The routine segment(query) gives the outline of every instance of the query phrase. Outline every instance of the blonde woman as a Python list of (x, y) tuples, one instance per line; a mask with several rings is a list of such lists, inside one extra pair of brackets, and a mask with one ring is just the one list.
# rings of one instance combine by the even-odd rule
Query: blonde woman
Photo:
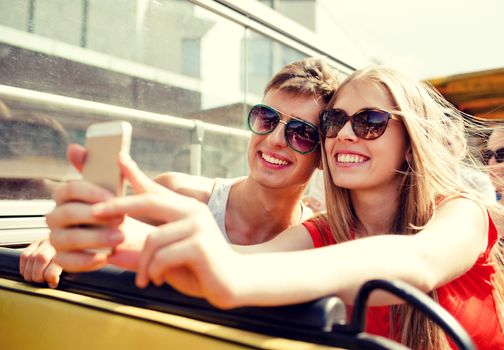
[[(502, 290), (496, 277), (503, 269), (493, 256), (497, 232), (488, 212), (491, 206), (463, 184), (457, 174), (465, 149), (450, 153), (446, 150), (451, 141), (446, 130), (461, 116), (432, 90), (389, 69), (375, 67), (355, 72), (345, 80), (329, 104), (330, 108), (321, 112), (321, 123), (327, 214), (288, 229), (269, 242), (256, 246), (229, 248), (207, 208), (196, 201), (165, 190), (156, 189), (129, 159), (122, 159), (123, 172), (139, 194), (94, 205), (89, 214), (100, 220), (115, 220), (125, 214), (150, 216), (167, 223), (148, 236), (136, 264), (138, 287), (144, 287), (151, 281), (157, 285), (168, 283), (187, 294), (204, 298), (219, 307), (228, 308), (249, 305), (278, 305), (300, 302), (335, 293), (351, 306), (358, 289), (365, 281), (376, 278), (395, 279), (407, 282), (428, 293), (458, 319), (472, 336), (479, 349), (504, 349), (502, 322)], [(371, 300), (367, 331), (396, 339), (415, 349), (448, 349), (452, 346), (443, 334), (408, 306), (384, 293), (376, 293)], [(82, 233), (78, 240), (59, 229), (50, 235), (63, 267), (71, 266), (68, 252), (90, 247), (97, 238)]]

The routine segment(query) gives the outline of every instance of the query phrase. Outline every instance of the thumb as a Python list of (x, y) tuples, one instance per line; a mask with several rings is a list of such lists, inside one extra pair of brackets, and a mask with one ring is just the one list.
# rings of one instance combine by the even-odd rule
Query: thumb
[(137, 271), (141, 254), (140, 250), (129, 247), (124, 247), (118, 246), (114, 251), (114, 253), (107, 258), (109, 263), (125, 269), (133, 271)]
[(121, 172), (126, 180), (127, 180), (133, 189), (136, 194), (151, 193), (166, 193), (166, 189), (152, 180), (144, 173), (140, 169), (135, 161), (127, 154), (121, 153), (119, 157), (119, 165)]
[(85, 148), (78, 144), (70, 144), (67, 149), (67, 157), (71, 164), (81, 173), (82, 173), (84, 165), (86, 158), (87, 152)]

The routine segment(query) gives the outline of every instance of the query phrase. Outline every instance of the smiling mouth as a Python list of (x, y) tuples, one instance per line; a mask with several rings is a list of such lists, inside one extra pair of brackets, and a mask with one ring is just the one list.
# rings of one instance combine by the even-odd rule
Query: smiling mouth
[(273, 165), (277, 165), (284, 166), (289, 164), (290, 163), (284, 160), (278, 159), (272, 156), (266, 154), (262, 152), (260, 152), (260, 157), (265, 161)]
[(354, 154), (343, 154), (339, 153), (338, 155), (337, 153), (336, 159), (338, 163), (347, 164), (355, 164), (362, 163), (368, 160), (369, 158), (360, 155)]

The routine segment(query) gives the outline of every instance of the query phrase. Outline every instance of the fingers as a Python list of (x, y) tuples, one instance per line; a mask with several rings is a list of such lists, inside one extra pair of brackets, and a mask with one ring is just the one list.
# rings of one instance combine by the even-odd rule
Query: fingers
[(63, 228), (74, 226), (89, 225), (100, 225), (112, 227), (119, 225), (124, 220), (122, 216), (116, 216), (105, 219), (101, 219), (94, 216), (92, 212), (92, 206), (82, 203), (75, 202), (77, 203), (67, 203), (57, 207), (46, 216), (46, 222), (48, 226), (53, 232)]
[(92, 209), (93, 215), (98, 218), (105, 219), (109, 217), (116, 217), (122, 215), (127, 215), (133, 217), (139, 217), (166, 222), (169, 222), (182, 219), (190, 215), (194, 212), (199, 210), (204, 205), (193, 198), (187, 197), (172, 192), (163, 195), (157, 194), (147, 193), (139, 195), (115, 198), (103, 203), (95, 204)]
[(58, 206), (59, 205), (71, 201), (76, 201), (88, 203), (96, 203), (104, 201), (114, 197), (114, 194), (107, 190), (101, 187), (91, 183), (83, 181), (72, 181), (61, 185), (56, 188), (53, 193), (53, 198)]
[(140, 169), (135, 161), (127, 154), (121, 153), (119, 159), (119, 164), (121, 171), (127, 181), (129, 182), (135, 193), (140, 194), (148, 192), (153, 193), (164, 193), (168, 192), (166, 188), (158, 184), (152, 180), (146, 175)]
[(58, 253), (54, 258), (54, 262), (62, 267), (65, 271), (76, 272), (82, 272), (95, 270), (107, 264), (107, 253), (103, 253), (87, 251), (85, 249), (106, 248), (114, 247), (124, 240), (124, 236), (122, 232), (116, 228), (96, 227), (91, 227), (87, 228), (73, 228), (57, 230), (51, 232), (50, 241)]
[[(151, 267), (154, 256), (166, 246), (173, 244), (193, 234), (191, 221), (187, 220), (182, 220), (161, 226), (157, 232), (153, 233), (147, 237), (138, 265), (136, 280), (136, 285), (141, 288), (146, 287), (149, 283)], [(163, 273), (156, 269), (156, 279), (152, 281), (161, 284), (163, 281)]]
[(77, 144), (70, 144), (67, 149), (67, 157), (71, 164), (81, 173), (83, 173), (82, 172), (86, 157), (86, 152), (85, 148)]
[(20, 273), (22, 274), (26, 281), (31, 281), (40, 283), (47, 282), (51, 288), (56, 288), (59, 282), (59, 277), (62, 271), (61, 267), (56, 264), (52, 261), (55, 254), (55, 250), (46, 239), (41, 241), (36, 241), (26, 248), (21, 255), (20, 262)]
[[(184, 273), (184, 276), (173, 276), (176, 272), (180, 275), (181, 271), (184, 271), (188, 268), (182, 267), (192, 259), (194, 251), (194, 245), (187, 241), (181, 241), (162, 247), (154, 253), (148, 265), (147, 274), (147, 278), (153, 282), (157, 286), (161, 286), (164, 282), (166, 278), (166, 274), (170, 273), (166, 270), (171, 270), (172, 276), (168, 275), (168, 280), (172, 279), (173, 286), (178, 286), (179, 290), (184, 285), (189, 285), (193, 281), (192, 274)], [(141, 281), (136, 280), (138, 287)], [(194, 288), (185, 288), (184, 289), (190, 290)]]
[(166, 216), (164, 212), (161, 208), (163, 207), (163, 200), (159, 196), (151, 194), (142, 194), (144, 195), (139, 195), (115, 198), (103, 203), (99, 203), (92, 206), (91, 211), (92, 215), (98, 219), (106, 219), (109, 217), (116, 217), (122, 215), (127, 215), (133, 217), (144, 217), (156, 220), (163, 220)]
[[(124, 240), (124, 235), (119, 229), (115, 228), (98, 227), (94, 228), (90, 227), (91, 228), (72, 228), (53, 231), (50, 236), (50, 242), (58, 252), (75, 251), (97, 248), (107, 248), (114, 247)], [(62, 267), (66, 269), (66, 265)]]
[(140, 255), (146, 239), (151, 232), (157, 228), (138, 221), (126, 216), (124, 223), (121, 226), (121, 230), (125, 235), (125, 241), (115, 247), (113, 254), (109, 256), (108, 260), (111, 264), (130, 270), (137, 271), (139, 263)]
[(94, 253), (84, 252), (58, 252), (54, 258), (54, 262), (59, 265), (63, 267), (65, 271), (74, 272), (79, 272), (92, 271), (101, 268), (107, 264), (107, 255), (105, 254)]
[[(34, 251), (31, 257), (33, 263), (31, 266), (31, 281), (42, 283), (47, 281), (44, 277), (44, 273), (51, 262), (55, 254), (55, 250), (49, 243), (46, 239), (40, 243), (38, 248)], [(29, 270), (25, 273), (28, 274)]]
[(113, 254), (108, 257), (108, 261), (109, 263), (122, 268), (133, 271), (137, 271), (138, 269), (139, 262), (141, 250), (135, 247), (128, 246), (122, 245), (118, 245), (114, 250)]
[(47, 282), (50, 288), (55, 288), (59, 285), (60, 276), (62, 272), (62, 267), (58, 265), (57, 265), (53, 260), (45, 270), (44, 273), (44, 278)]
[(137, 164), (133, 161), (129, 155), (125, 154), (120, 154), (119, 159), (119, 166), (124, 177), (129, 182), (135, 193), (140, 194), (147, 192), (152, 192), (153, 187), (152, 184), (155, 184), (151, 179), (140, 170)]
[[(25, 270), (33, 253), (38, 247), (40, 243), (40, 241), (36, 241), (32, 243), (26, 248), (24, 250), (21, 254), (20, 259), (20, 273), (27, 281), (31, 280), (31, 272), (25, 276)], [(28, 275), (30, 279), (25, 278), (27, 277)]]

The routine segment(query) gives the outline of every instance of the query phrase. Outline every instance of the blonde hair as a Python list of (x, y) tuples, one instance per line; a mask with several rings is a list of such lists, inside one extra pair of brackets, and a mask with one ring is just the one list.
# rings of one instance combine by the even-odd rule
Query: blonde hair
[[(399, 205), (391, 229), (392, 234), (413, 235), (426, 226), (435, 215), (436, 207), (440, 201), (446, 198), (463, 196), (473, 198), (490, 209), (498, 208), (489, 203), (473, 189), (467, 188), (463, 183), (459, 175), (462, 161), (467, 167), (476, 166), (476, 161), (468, 154), (464, 130), (459, 126), (467, 124), (462, 114), (451, 105), (438, 93), (427, 85), (406, 77), (388, 68), (377, 66), (356, 71), (341, 84), (328, 105), (332, 107), (343, 89), (354, 81), (365, 80), (383, 87), (387, 90), (395, 104), (395, 110), (389, 111), (400, 116), (408, 135), (411, 149), (411, 155), (397, 172), (401, 175)], [(394, 329), (399, 329), (398, 337), (406, 345), (414, 349), (449, 349), (449, 345), (442, 331), (420, 313), (407, 305), (391, 306), (391, 317), (390, 336), (394, 335)], [(332, 180), (325, 152), (324, 142), (322, 142), (327, 214), (320, 220), (327, 220), (337, 243), (352, 240), (351, 232), (357, 223), (350, 197), (350, 191), (335, 185)], [(496, 276), (494, 283), (502, 288), (501, 283)], [(502, 270), (498, 265), (496, 275), (502, 274)], [(398, 328), (394, 328), (394, 320), (399, 320)], [(430, 294), (437, 301), (436, 290)], [(496, 295), (503, 292), (497, 290)], [(474, 124), (471, 129), (477, 128)], [(498, 249), (494, 246), (496, 254)]]
[(278, 72), (274, 75), (265, 88), (264, 94), (273, 89), (277, 89), (285, 92), (289, 92), (298, 95), (314, 96), (322, 101), (324, 105), (330, 101), (338, 84), (335, 70), (322, 58), (318, 57), (309, 57), (291, 63), (286, 65)]

